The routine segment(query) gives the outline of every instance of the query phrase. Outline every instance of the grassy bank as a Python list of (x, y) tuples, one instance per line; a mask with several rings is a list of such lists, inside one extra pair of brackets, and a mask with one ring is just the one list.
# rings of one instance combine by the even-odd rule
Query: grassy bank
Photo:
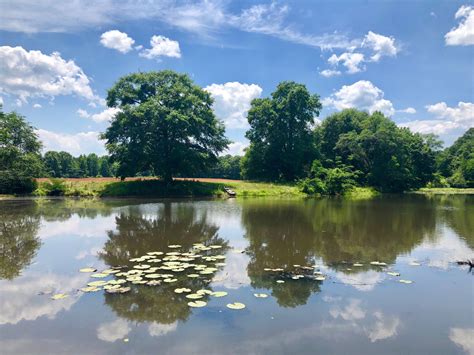
[(429, 194), (441, 194), (445, 195), (450, 194), (474, 194), (474, 188), (422, 188), (417, 191), (414, 193)]

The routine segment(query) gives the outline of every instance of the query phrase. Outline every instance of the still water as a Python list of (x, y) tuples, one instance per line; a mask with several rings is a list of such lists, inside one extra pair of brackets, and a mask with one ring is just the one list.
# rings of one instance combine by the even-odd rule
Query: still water
[[(299, 200), (240, 199), (199, 201), (181, 200), (28, 200), (0, 201), (0, 354), (10, 354), (451, 354), (474, 353), (474, 277), (468, 267), (456, 265), (455, 261), (474, 258), (474, 196), (428, 196), (409, 195), (385, 197), (363, 201), (351, 201), (335, 199)], [(90, 273), (78, 272), (81, 268), (92, 267), (100, 271), (121, 266), (122, 278), (134, 279), (126, 272), (151, 261), (157, 270), (173, 281), (154, 286), (128, 282), (122, 287), (131, 289), (125, 293), (109, 293), (103, 290), (87, 293), (80, 290), (93, 281), (107, 281), (121, 278), (113, 273), (101, 278), (92, 278)], [(186, 292), (176, 293), (175, 288), (228, 292), (224, 297), (202, 294), (203, 308), (189, 307)], [(245, 304), (244, 309), (230, 309), (226, 305), (235, 302)], [(67, 294), (66, 298), (55, 300), (50, 298), (57, 293)], [(150, 252), (159, 252), (152, 258), (139, 259)], [(268, 298), (256, 298), (255, 293), (267, 294)], [(170, 261), (184, 264), (169, 267)]]

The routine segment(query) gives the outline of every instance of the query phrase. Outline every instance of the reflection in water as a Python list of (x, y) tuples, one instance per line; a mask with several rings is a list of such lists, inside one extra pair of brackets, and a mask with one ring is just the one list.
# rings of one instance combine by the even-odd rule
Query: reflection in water
[(40, 240), (37, 236), (40, 225), (40, 218), (37, 212), (37, 205), (32, 201), (23, 201), (20, 203), (13, 201), (11, 203), (4, 201), (0, 207), (0, 279), (7, 279), (11, 280), (20, 275), (21, 271), (30, 264), (41, 244)]
[[(108, 239), (100, 256), (108, 265), (113, 266), (131, 265), (130, 259), (142, 256), (151, 251), (169, 251), (168, 245), (177, 244), (181, 245), (180, 252), (191, 251), (194, 243), (201, 243), (205, 245), (221, 245), (222, 249), (215, 249), (208, 251), (206, 255), (224, 254), (228, 248), (226, 243), (218, 234), (218, 226), (208, 223), (206, 213), (198, 215), (196, 208), (190, 204), (174, 204), (166, 201), (163, 205), (154, 205), (145, 211), (139, 208), (131, 208), (128, 213), (123, 213), (116, 217), (116, 230), (108, 232)], [(183, 287), (198, 290), (208, 287), (213, 276), (194, 278), (188, 278), (183, 274), (176, 283), (162, 285), (155, 287), (144, 285), (132, 285), (132, 290), (128, 293), (123, 295), (105, 294), (105, 301), (119, 316), (131, 321), (173, 324), (178, 320), (183, 321), (189, 317), (191, 310), (187, 303), (191, 301), (182, 295), (174, 293), (174, 289)]]

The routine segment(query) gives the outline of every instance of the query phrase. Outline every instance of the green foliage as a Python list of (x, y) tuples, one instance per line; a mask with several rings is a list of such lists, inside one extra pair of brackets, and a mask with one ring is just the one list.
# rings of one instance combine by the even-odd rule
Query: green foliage
[(104, 177), (109, 177), (113, 176), (113, 170), (107, 156), (99, 157), (94, 153), (87, 155), (81, 155), (78, 157), (74, 157), (70, 154), (63, 151), (59, 152), (53, 151), (49, 151), (44, 154), (43, 161), (47, 175), (56, 178), (70, 178), (93, 177), (101, 176)]
[(240, 165), (242, 157), (238, 156), (234, 156), (227, 154), (229, 155), (219, 156), (217, 159), (217, 163), (211, 167), (204, 171), (195, 173), (191, 176), (184, 176), (187, 177), (201, 177), (212, 178), (233, 179), (237, 180), (241, 178)]
[(216, 162), (218, 153), (224, 150), (230, 142), (224, 137), (224, 125), (216, 119), (212, 110), (212, 100), (210, 94), (198, 86), (186, 75), (167, 70), (159, 72), (137, 73), (122, 77), (108, 92), (107, 103), (109, 107), (115, 107), (120, 109), (103, 135), (112, 160), (120, 165), (117, 172), (120, 177), (133, 176), (139, 172), (149, 171), (169, 182), (177, 174), (187, 175), (204, 170)]
[(470, 128), (465, 134), (455, 141), (453, 145), (440, 154), (437, 161), (438, 165), (438, 169), (441, 174), (446, 177), (449, 184), (454, 187), (474, 187), (474, 128)]
[(319, 160), (315, 160), (312, 165), (310, 177), (302, 180), (299, 184), (301, 191), (307, 194), (314, 195), (312, 194), (327, 195), (341, 195), (343, 194), (355, 186), (355, 180), (357, 176), (357, 173), (352, 171), (349, 167), (343, 166), (332, 168), (324, 168)]
[(276, 90), (271, 94), (271, 98), (253, 99), (248, 115), (248, 121), (251, 129), (247, 131), (246, 136), (251, 143), (242, 162), (242, 174), (244, 178), (249, 179), (277, 181), (292, 181), (303, 176), (315, 156), (311, 127), (322, 106), (317, 95), (311, 95), (304, 85), (293, 82), (283, 82), (278, 85)]
[(65, 195), (68, 188), (64, 180), (55, 178), (53, 178), (49, 180), (41, 183), (39, 188), (42, 192), (42, 194), (49, 196), (61, 196)]
[(40, 156), (41, 144), (32, 126), (30, 126), (22, 116), (14, 112), (4, 113), (0, 104), (0, 187), (1, 193), (26, 193), (31, 192), (34, 187), (33, 177), (41, 176), (44, 172), (44, 168)]

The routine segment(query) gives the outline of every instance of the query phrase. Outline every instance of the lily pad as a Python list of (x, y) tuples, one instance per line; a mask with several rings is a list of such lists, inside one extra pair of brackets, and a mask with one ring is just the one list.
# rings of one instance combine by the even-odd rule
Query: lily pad
[(282, 284), (286, 282), (283, 280), (277, 280), (276, 282), (280, 284)]
[(103, 273), (97, 273), (95, 274), (91, 274), (90, 277), (95, 278), (104, 278), (108, 276), (109, 276), (109, 274)]
[(175, 278), (167, 278), (163, 280), (164, 282), (168, 283), (172, 283), (177, 281), (177, 279)]
[(354, 263), (353, 266), (356, 267), (360, 267), (365, 266), (361, 263)]
[(387, 272), (388, 275), (395, 276), (400, 276), (400, 273), (396, 272)]
[(61, 294), (56, 294), (51, 297), (52, 300), (58, 300), (63, 299), (69, 297), (67, 296), (69, 295), (65, 294), (59, 293)]
[(233, 302), (235, 303), (231, 303), (227, 304), (227, 307), (234, 310), (240, 310), (245, 308), (246, 307), (245, 304), (237, 302)]
[(191, 292), (191, 289), (187, 288), (178, 288), (174, 290), (175, 293), (179, 293), (178, 294)]
[(197, 274), (190, 274), (188, 275), (187, 276), (187, 277), (192, 278), (197, 278), (200, 276)]
[(405, 284), (412, 284), (413, 282), (414, 281), (401, 279), (400, 278), (399, 282)]
[(254, 296), (258, 298), (267, 298), (268, 296), (267, 294), (263, 293), (254, 293)]
[(137, 269), (142, 270), (150, 268), (151, 266), (147, 264), (138, 264), (140, 265), (135, 265), (134, 268)]
[(89, 282), (87, 285), (87, 286), (92, 287), (98, 287), (106, 285), (107, 283), (106, 281), (100, 280), (101, 281), (97, 281)]
[(218, 298), (226, 296), (228, 293), (224, 291), (215, 291), (210, 294), (210, 295), (214, 297), (218, 297)]
[(188, 305), (191, 307), (198, 308), (206, 306), (207, 304), (206, 302), (197, 300), (198, 301), (194, 301), (188, 302)]
[(199, 294), (195, 293), (194, 294), (190, 294), (186, 295), (186, 298), (191, 299), (199, 299), (203, 297), (203, 294)]
[(176, 244), (174, 245), (168, 245), (168, 248), (181, 248), (181, 245)]
[(87, 293), (92, 292), (96, 292), (101, 290), (101, 288), (97, 287), (93, 287), (93, 286), (91, 287), (87, 287), (81, 288), (81, 291)]
[(318, 276), (313, 279), (317, 281), (322, 281), (326, 280), (326, 277), (324, 276)]
[(414, 266), (420, 266), (421, 264), (415, 261), (413, 261), (409, 263), (409, 265)]
[(97, 269), (90, 267), (84, 267), (86, 268), (82, 268), (78, 271), (84, 273), (96, 272), (97, 270)]

